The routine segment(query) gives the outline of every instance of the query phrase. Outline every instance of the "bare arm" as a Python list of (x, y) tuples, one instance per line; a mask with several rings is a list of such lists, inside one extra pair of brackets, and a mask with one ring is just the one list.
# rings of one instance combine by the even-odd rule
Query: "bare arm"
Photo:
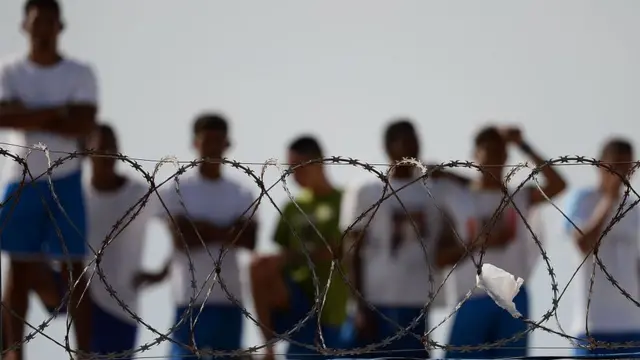
[(9, 128), (30, 131), (47, 131), (53, 124), (61, 119), (64, 112), (62, 107), (49, 108), (34, 110), (28, 110), (19, 102), (4, 102), (0, 104), (0, 128)]
[(441, 235), (438, 241), (436, 262), (437, 268), (444, 268), (455, 264), (466, 256), (468, 250), (465, 247), (456, 237), (454, 229), (450, 226), (450, 222), (445, 221)]
[(592, 216), (585, 226), (583, 228), (581, 232), (576, 229), (573, 232), (573, 237), (580, 250), (585, 254), (589, 252), (594, 248), (602, 233), (603, 229), (614, 209), (616, 198), (609, 196), (603, 196), (596, 206)]
[(174, 216), (175, 223), (169, 220), (171, 230), (174, 244), (177, 249), (184, 249), (184, 247), (199, 247), (211, 243), (221, 243), (226, 242), (229, 238), (230, 228), (221, 228), (207, 222), (198, 220), (190, 220), (185, 216), (180, 215), (178, 216)]
[[(349, 271), (347, 276), (353, 287), (360, 293), (363, 298), (366, 296), (363, 292), (362, 280), (363, 270), (362, 258), (361, 253), (362, 249), (362, 245), (366, 235), (364, 231), (355, 231), (351, 230), (345, 237), (347, 246), (346, 245), (345, 257)], [(367, 305), (362, 303), (363, 299), (359, 298), (357, 300), (359, 308), (367, 309)]]
[(521, 131), (517, 128), (512, 127), (502, 129), (501, 133), (504, 139), (507, 143), (511, 143), (517, 145), (521, 151), (533, 161), (536, 166), (540, 168), (545, 180), (545, 184), (542, 188), (542, 193), (539, 191), (531, 191), (530, 205), (535, 205), (547, 200), (547, 197), (551, 199), (563, 191), (566, 187), (566, 183), (562, 176), (551, 166), (546, 164), (545, 160), (524, 140)]
[(83, 138), (89, 135), (93, 130), (96, 124), (97, 107), (95, 105), (87, 104), (73, 104), (66, 107), (66, 116), (63, 117), (49, 124), (49, 127), (45, 130), (64, 136), (78, 138)]
[(17, 129), (29, 131), (43, 131), (56, 133), (60, 135), (71, 137), (83, 137), (89, 135), (95, 125), (95, 120), (97, 109), (95, 105), (72, 105), (61, 107), (56, 107), (41, 109), (27, 109), (18, 102), (8, 103), (0, 104), (0, 127)]
[(190, 220), (184, 216), (174, 216), (175, 224), (171, 223), (173, 242), (177, 249), (182, 249), (186, 246), (190, 248), (196, 248), (213, 243), (226, 244), (231, 245), (232, 243), (236, 246), (251, 249), (255, 248), (257, 229), (255, 222), (251, 221), (247, 222), (243, 221), (239, 221), (228, 227), (223, 227), (217, 226), (209, 222), (200, 220)]
[[(566, 183), (563, 177), (557, 172), (555, 168), (549, 165), (545, 165), (545, 162), (538, 153), (533, 150), (526, 142), (522, 141), (519, 145), (520, 149), (533, 161), (536, 166), (541, 167), (542, 174), (545, 178), (545, 184), (542, 189), (543, 193), (539, 191), (533, 190), (531, 194), (530, 204), (534, 205), (546, 201), (547, 197), (551, 199), (566, 189)], [(546, 194), (546, 197), (542, 194)]]
[(244, 248), (250, 250), (254, 250), (257, 240), (257, 223), (252, 220), (243, 220), (238, 221), (231, 231), (231, 241), (235, 239), (235, 246)]

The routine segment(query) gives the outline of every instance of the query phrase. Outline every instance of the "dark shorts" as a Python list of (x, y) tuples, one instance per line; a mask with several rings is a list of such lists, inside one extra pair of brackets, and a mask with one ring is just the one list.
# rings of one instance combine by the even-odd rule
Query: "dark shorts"
[[(280, 310), (272, 312), (272, 320), (275, 332), (283, 335), (294, 328), (299, 322), (307, 317), (312, 308), (313, 304), (307, 295), (300, 286), (289, 278), (285, 276), (285, 282), (288, 290), (289, 298), (289, 307), (285, 310)], [(320, 352), (314, 349), (319, 347), (318, 322), (317, 314), (313, 314), (300, 328), (287, 336), (293, 341), (312, 347), (312, 349), (291, 342), (287, 351), (287, 358), (290, 359), (313, 356), (310, 358), (318, 359)], [(344, 348), (341, 336), (341, 326), (321, 326), (322, 334), (326, 347), (336, 349)], [(328, 356), (329, 359), (334, 356)]]
[[(625, 358), (619, 355), (627, 354), (627, 358), (638, 358), (640, 355), (640, 347), (636, 346), (637, 347), (611, 348), (599, 348), (591, 350), (586, 348), (578, 348), (574, 349), (574, 354), (577, 356), (600, 356), (613, 355), (619, 358)], [(595, 333), (590, 333), (591, 337), (597, 341), (611, 343), (640, 343), (640, 332), (630, 333), (617, 333), (613, 334)], [(583, 334), (577, 338), (585, 339), (587, 335)], [(583, 340), (582, 344), (586, 345), (589, 343)], [(630, 354), (635, 354), (634, 356), (630, 356)]]
[[(510, 313), (499, 307), (489, 296), (471, 297), (465, 302), (455, 315), (455, 319), (451, 331), (448, 345), (457, 346), (477, 346), (481, 344), (491, 344), (503, 339), (507, 339), (523, 333), (529, 328), (523, 320), (514, 318)], [(446, 353), (446, 358), (453, 359), (489, 359), (523, 357), (527, 356), (528, 334), (524, 334), (517, 339), (505, 344), (497, 345), (493, 348), (474, 351), (467, 351), (451, 350)], [(525, 318), (529, 318), (528, 294), (524, 285), (513, 300), (517, 309)]]
[[(182, 323), (173, 333), (171, 337), (176, 343), (171, 343), (171, 359), (178, 360), (196, 359), (195, 354), (183, 345), (190, 346), (194, 340), (196, 349), (229, 352), (236, 351), (241, 348), (242, 337), (243, 333), (243, 315), (239, 307), (232, 305), (213, 305), (205, 305), (200, 312), (200, 305), (194, 305), (191, 310), (191, 314), (184, 319)], [(185, 307), (180, 307), (176, 310), (175, 317), (175, 324), (184, 316), (183, 314), (189, 309)]]
[(102, 355), (116, 355), (116, 358), (128, 360), (136, 357), (130, 353), (135, 347), (137, 336), (137, 324), (126, 321), (109, 313), (95, 304), (93, 304), (92, 321), (93, 325), (92, 340), (92, 352)]
[(40, 180), (26, 184), (14, 183), (7, 185), (3, 200), (4, 205), (0, 211), (0, 248), (13, 257), (22, 257), (26, 259), (43, 256), (53, 259), (69, 258), (83, 260), (87, 251), (85, 243), (86, 231), (86, 221), (84, 197), (82, 188), (81, 171), (52, 181), (54, 191), (59, 203), (55, 200), (47, 180)]
[[(429, 355), (421, 341), (424, 331), (424, 324), (427, 319), (425, 315), (415, 327), (410, 330), (409, 333), (393, 341), (389, 344), (378, 347), (370, 352), (355, 356), (353, 358), (385, 358), (389, 357), (400, 358), (411, 358), (428, 359)], [(359, 348), (374, 344), (382, 343), (385, 339), (395, 336), (399, 331), (398, 327), (394, 324), (385, 319), (379, 313), (374, 313), (375, 318), (376, 330), (373, 339), (366, 341), (357, 338), (354, 323), (354, 319), (350, 318), (348, 322), (343, 326), (343, 338), (351, 344), (350, 348)], [(423, 307), (400, 307), (376, 306), (376, 309), (382, 314), (404, 328), (408, 327), (423, 311)]]

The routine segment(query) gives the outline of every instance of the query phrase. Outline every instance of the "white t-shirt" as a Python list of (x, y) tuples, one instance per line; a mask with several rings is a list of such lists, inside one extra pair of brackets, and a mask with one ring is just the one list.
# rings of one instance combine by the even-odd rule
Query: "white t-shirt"
[[(124, 186), (115, 191), (104, 192), (96, 189), (89, 183), (84, 186), (88, 216), (89, 241), (90, 249), (89, 262), (95, 258), (95, 253), (101, 249), (104, 241), (110, 242), (105, 248), (100, 261), (100, 267), (107, 283), (114, 289), (118, 297), (135, 314), (138, 310), (138, 294), (133, 285), (133, 278), (141, 269), (143, 254), (143, 245), (145, 240), (147, 225), (151, 217), (156, 212), (157, 198), (156, 194), (151, 194), (145, 206), (141, 209), (142, 204), (137, 204), (147, 193), (150, 187), (142, 183), (128, 179)], [(90, 265), (92, 279), (90, 289), (93, 301), (104, 310), (124, 321), (136, 324), (135, 320), (127, 313), (109, 293), (105, 284), (100, 279), (97, 272), (96, 262)], [(132, 212), (126, 213), (133, 208)]]
[[(214, 180), (204, 178), (198, 172), (180, 178), (178, 192), (174, 182), (170, 182), (162, 187), (161, 196), (171, 216), (182, 215), (189, 216), (190, 219), (207, 221), (218, 226), (229, 226), (242, 217), (248, 217), (252, 215), (251, 207), (255, 199), (251, 192), (235, 181), (225, 178)], [(172, 258), (171, 269), (171, 275), (177, 306), (185, 306), (189, 304), (194, 295), (199, 294), (194, 304), (231, 304), (225, 292), (221, 287), (220, 282), (224, 282), (227, 290), (234, 298), (241, 299), (241, 287), (237, 251), (233, 248), (226, 248), (227, 252), (221, 262), (220, 280), (215, 280), (215, 262), (219, 260), (222, 248), (221, 244), (211, 243), (205, 248), (190, 250), (191, 261), (193, 265), (194, 275), (189, 270), (189, 258), (186, 253), (176, 250)], [(195, 278), (195, 293), (191, 285)], [(166, 210), (161, 208), (162, 215), (166, 215)], [(210, 288), (212, 293), (207, 296)]]
[[(491, 264), (507, 271), (515, 276), (525, 279), (529, 274), (532, 261), (527, 251), (531, 247), (527, 244), (531, 241), (531, 234), (528, 230), (523, 219), (515, 210), (511, 203), (503, 211), (502, 220), (498, 219), (491, 231), (498, 231), (501, 221), (505, 221), (514, 227), (515, 236), (511, 243), (502, 248), (486, 248), (481, 264)], [(471, 238), (476, 239), (483, 226), (483, 222), (491, 219), (499, 207), (504, 195), (501, 190), (489, 190), (487, 191), (470, 191), (471, 200), (474, 210), (474, 223), (468, 231), (473, 232)], [(477, 270), (471, 258), (467, 257), (456, 266), (455, 273), (458, 297), (460, 298), (475, 287)], [(513, 196), (512, 200), (526, 219), (529, 213), (531, 193), (531, 189), (523, 188)], [(488, 296), (484, 290), (475, 289), (473, 296)], [(476, 262), (480, 262), (480, 250), (472, 254)]]
[[(638, 243), (640, 227), (640, 214), (637, 206), (632, 209), (617, 223), (613, 226), (608, 234), (602, 239), (599, 249), (599, 257), (607, 271), (633, 299), (638, 300), (640, 296), (638, 270)], [(589, 308), (588, 324), (590, 333), (617, 333), (636, 332), (640, 331), (640, 314), (636, 305), (623, 296), (620, 292), (608, 279), (597, 263)], [(582, 229), (589, 221), (601, 197), (599, 191), (595, 189), (583, 189), (572, 193), (567, 199), (566, 214), (576, 226)], [(573, 330), (577, 336), (584, 333), (587, 313), (587, 300), (589, 296), (590, 279), (592, 274), (595, 259), (592, 254), (579, 269), (579, 297), (573, 306), (574, 314)], [(570, 234), (574, 234), (575, 228), (567, 220), (566, 229)], [(629, 197), (624, 209), (628, 208), (634, 200)], [(580, 251), (580, 261), (584, 260), (584, 254)], [(611, 216), (616, 212), (617, 206)]]
[[(74, 104), (98, 104), (97, 80), (93, 71), (88, 65), (72, 59), (64, 59), (52, 66), (44, 67), (34, 63), (24, 57), (3, 60), (0, 66), (0, 102), (13, 101), (19, 101), (26, 107), (30, 109), (46, 108)], [(27, 164), (34, 178), (44, 173), (50, 167), (43, 151), (34, 149), (27, 157), (29, 150), (23, 146), (31, 147), (39, 143), (46, 145), (49, 150), (52, 162), (78, 150), (78, 143), (77, 139), (66, 137), (51, 133), (32, 131), (12, 131), (9, 142), (16, 145), (9, 148), (14, 154), (27, 159)], [(52, 172), (52, 177), (59, 178), (68, 175), (80, 169), (80, 158), (66, 159), (63, 164), (55, 168)], [(10, 181), (15, 181), (22, 178), (22, 166), (12, 160), (8, 162), (6, 173)]]
[[(392, 179), (390, 182), (400, 201), (393, 195), (382, 202), (377, 211), (371, 210), (360, 220), (360, 216), (383, 197), (384, 185), (381, 181), (370, 182), (348, 188), (343, 198), (341, 213), (341, 227), (344, 231), (351, 226), (351, 230), (366, 230), (361, 254), (363, 263), (363, 294), (366, 299), (377, 305), (398, 306), (423, 306), (429, 301), (430, 293), (435, 292), (440, 284), (434, 283), (434, 288), (430, 290), (429, 273), (436, 275), (436, 259), (435, 255), (436, 243), (443, 229), (442, 209), (453, 215), (453, 222), (459, 233), (464, 229), (464, 211), (453, 206), (466, 203), (459, 198), (462, 194), (457, 187), (447, 180), (428, 180), (426, 186), (421, 180), (402, 188), (414, 180), (404, 180)], [(411, 218), (417, 227), (422, 229), (422, 240), (407, 216), (404, 208), (412, 214)], [(392, 251), (392, 238), (399, 235), (402, 240), (396, 251)], [(385, 194), (392, 194), (390, 187)]]
[(537, 239), (542, 247), (545, 248), (546, 239), (545, 228), (541, 208), (539, 207), (532, 207), (529, 212), (528, 221), (532, 232), (529, 232), (529, 238), (526, 243), (527, 259), (527, 264), (525, 276), (523, 279), (529, 279), (532, 275), (534, 269), (540, 259), (542, 254), (539, 247), (534, 238), (533, 234), (535, 234)]

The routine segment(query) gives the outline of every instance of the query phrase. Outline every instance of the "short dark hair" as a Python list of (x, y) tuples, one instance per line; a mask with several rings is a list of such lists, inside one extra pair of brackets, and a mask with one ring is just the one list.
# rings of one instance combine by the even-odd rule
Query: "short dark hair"
[(493, 126), (487, 126), (480, 129), (476, 134), (474, 138), (474, 143), (476, 147), (481, 146), (488, 143), (495, 142), (501, 142), (505, 141), (497, 127)]
[(633, 154), (633, 146), (631, 142), (625, 139), (621, 138), (612, 138), (607, 141), (604, 145), (601, 152), (601, 156), (604, 157), (610, 155), (625, 154), (629, 154), (629, 155)]
[(98, 123), (95, 130), (98, 134), (106, 136), (111, 138), (114, 143), (114, 145), (118, 146), (118, 141), (115, 130), (114, 129), (110, 124), (106, 123)]
[(57, 0), (26, 0), (24, 7), (24, 15), (28, 14), (31, 9), (36, 8), (50, 10), (57, 14), (59, 17), (61, 14), (61, 6)]
[(292, 141), (289, 146), (288, 149), (302, 155), (308, 156), (317, 159), (323, 157), (323, 151), (321, 146), (319, 142), (315, 137), (309, 135), (305, 135), (297, 138)]
[(193, 124), (193, 132), (194, 136), (199, 134), (204, 131), (220, 131), (226, 134), (229, 130), (229, 126), (227, 120), (223, 115), (215, 113), (204, 113), (198, 116), (197, 116)]
[(417, 135), (416, 130), (411, 120), (405, 118), (401, 118), (393, 121), (386, 127), (384, 134), (384, 142), (385, 146), (389, 146), (391, 143), (405, 135)]

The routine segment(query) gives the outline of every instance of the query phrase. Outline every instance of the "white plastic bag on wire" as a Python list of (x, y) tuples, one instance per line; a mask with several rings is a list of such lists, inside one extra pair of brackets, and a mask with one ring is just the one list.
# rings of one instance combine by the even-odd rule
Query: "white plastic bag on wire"
[(497, 305), (506, 310), (515, 318), (523, 317), (518, 311), (513, 300), (518, 293), (524, 281), (522, 278), (517, 278), (508, 272), (491, 264), (483, 264), (481, 274), (476, 276), (476, 283), (478, 287), (486, 291), (488, 295), (492, 298)]

